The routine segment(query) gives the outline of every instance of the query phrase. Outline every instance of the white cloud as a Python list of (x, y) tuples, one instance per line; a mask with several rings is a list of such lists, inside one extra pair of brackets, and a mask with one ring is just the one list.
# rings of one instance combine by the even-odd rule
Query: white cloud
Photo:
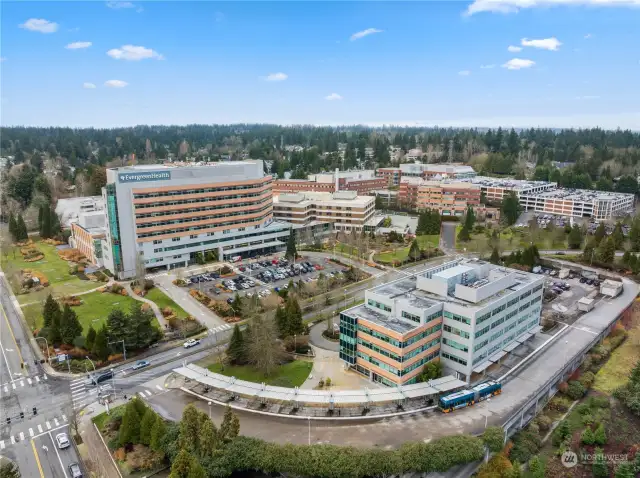
[(472, 73), (468, 70), (461, 70), (463, 71), (459, 71), (458, 74), (460, 76), (468, 76)]
[(36, 31), (42, 33), (52, 33), (57, 31), (59, 27), (58, 23), (53, 22), (43, 19), (31, 18), (24, 23), (19, 25), (21, 28), (32, 31)]
[(584, 35), (584, 39), (590, 39), (592, 38), (592, 34), (591, 33), (587, 33), (589, 34)]
[(518, 52), (519, 52), (523, 49), (522, 48), (517, 46), (511, 45), (507, 48), (508, 51), (513, 53)]
[(480, 68), (483, 69), (491, 69), (495, 68), (496, 65), (494, 64), (489, 64), (485, 65), (481, 65)]
[(69, 44), (64, 48), (69, 49), (83, 49), (88, 48), (92, 46), (92, 42), (74, 42)]
[(640, 6), (640, 0), (474, 0), (472, 4), (468, 7), (465, 13), (467, 15), (471, 15), (482, 12), (509, 13), (517, 12), (522, 9), (568, 5), (569, 6), (590, 6), (629, 7), (636, 7)]
[(502, 65), (502, 67), (511, 70), (518, 70), (522, 69), (529, 68), (535, 65), (534, 61), (528, 59), (524, 59), (514, 58)]
[(330, 101), (342, 100), (343, 98), (342, 96), (336, 93), (332, 93), (324, 98), (327, 100)]
[(126, 9), (135, 8), (135, 6), (132, 2), (126, 1), (110, 1), (106, 3), (106, 7), (113, 9)]
[[(95, 89), (96, 87), (96, 85), (94, 83), (86, 82), (84, 83), (83, 84), (83, 88), (88, 89)], [(117, 81), (119, 80), (114, 80)]]
[(593, 100), (601, 98), (599, 97), (601, 96), (593, 95), (586, 95), (584, 96), (579, 96), (575, 98), (578, 100)]
[(562, 44), (556, 37), (552, 37), (545, 39), (536, 39), (530, 40), (524, 37), (521, 41), (522, 46), (548, 50), (553, 51), (557, 51)]
[(267, 81), (274, 81), (274, 82), (287, 80), (288, 76), (287, 74), (280, 72), (276, 72), (278, 73), (272, 73), (266, 76), (265, 79)]
[(353, 41), (360, 39), (369, 35), (383, 32), (384, 31), (379, 29), (373, 28), (369, 28), (355, 33), (351, 35), (350, 40)]
[(66, 31), (70, 32), (76, 32), (80, 30), (80, 28), (78, 27), (73, 27), (75, 28), (71, 28)]
[(108, 80), (103, 84), (107, 87), (114, 88), (123, 88), (127, 86), (128, 84), (127, 82), (120, 80)]
[(107, 55), (117, 60), (139, 61), (145, 59), (156, 59), (160, 60), (164, 59), (162, 55), (151, 49), (141, 46), (125, 45), (120, 48), (112, 49), (107, 52)]

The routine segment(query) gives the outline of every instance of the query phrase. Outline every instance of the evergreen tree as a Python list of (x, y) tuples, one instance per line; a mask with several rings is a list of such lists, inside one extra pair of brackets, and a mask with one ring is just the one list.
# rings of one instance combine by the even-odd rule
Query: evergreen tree
[(151, 439), (151, 435), (152, 429), (156, 421), (157, 414), (154, 410), (149, 407), (148, 406), (142, 418), (140, 426), (140, 443), (146, 445), (150, 445)]
[(581, 440), (583, 444), (588, 445), (593, 445), (595, 440), (593, 432), (589, 426), (587, 426), (587, 427), (584, 431), (581, 436)]
[(226, 353), (229, 360), (231, 364), (236, 365), (240, 365), (245, 363), (245, 346), (243, 337), (242, 333), (238, 324), (235, 324), (232, 335), (229, 342)]
[(430, 219), (428, 210), (420, 214), (418, 218), (418, 222), (416, 228), (416, 234), (418, 235), (427, 234), (428, 232), (429, 225), (428, 223)]
[[(636, 474), (634, 470), (633, 464), (629, 462), (623, 462), (618, 465), (615, 472), (615, 478), (636, 478)], [(636, 456), (639, 456), (640, 454), (636, 452)]]
[(631, 373), (629, 380), (631, 384), (635, 385), (639, 385), (640, 383), (640, 361), (638, 361), (632, 370)]
[(110, 352), (108, 342), (108, 334), (106, 326), (102, 325), (104, 326), (97, 332), (92, 349), (92, 352), (99, 360), (104, 361), (108, 359)]
[(637, 217), (633, 220), (629, 234), (630, 241), (631, 245), (631, 250), (634, 252), (640, 252), (640, 219)]
[(60, 307), (57, 301), (56, 302), (50, 293), (45, 301), (43, 309), (43, 319), (44, 327), (50, 327), (52, 323), (55, 316), (60, 316)]
[(295, 260), (297, 256), (295, 232), (292, 228), (287, 241), (285, 256), (285, 258), (291, 261)]
[(48, 238), (52, 237), (51, 213), (50, 209), (47, 207), (42, 207), (42, 222), (41, 227), (40, 234), (42, 238)]
[(227, 406), (223, 418), (219, 431), (219, 436), (222, 441), (228, 442), (232, 440), (239, 435), (239, 426), (240, 428), (238, 417), (234, 414), (229, 406)]
[(529, 463), (529, 471), (532, 478), (544, 478), (544, 467), (542, 462), (538, 456), (534, 456)]
[(582, 242), (583, 237), (582, 236), (582, 232), (580, 228), (577, 224), (574, 224), (569, 233), (568, 238), (568, 247), (571, 249), (580, 249)]
[(606, 231), (604, 222), (600, 222), (595, 231), (594, 236), (597, 245), (598, 243), (598, 246), (606, 235)]
[(594, 238), (589, 238), (586, 242), (582, 255), (583, 259), (588, 261), (592, 261), (595, 255), (595, 251), (597, 246), (596, 242)]
[(609, 473), (608, 466), (603, 454), (603, 450), (600, 448), (596, 448), (594, 452), (595, 456), (595, 460), (592, 466), (592, 472), (594, 478), (609, 478)]
[(120, 446), (124, 446), (127, 444), (135, 444), (140, 443), (141, 425), (141, 420), (135, 402), (138, 399), (134, 399), (127, 403), (120, 427), (118, 433), (118, 442)]
[(304, 328), (301, 309), (297, 300), (293, 294), (288, 294), (285, 308), (287, 327), (287, 336), (300, 335), (304, 330)]
[(58, 346), (62, 342), (61, 327), (61, 315), (59, 313), (53, 316), (50, 326), (48, 328), (48, 332), (47, 341), (50, 347), (54, 347)]
[(18, 215), (17, 222), (17, 226), (16, 230), (18, 235), (17, 237), (17, 241), (24, 241), (28, 240), (28, 234), (27, 230), (26, 225), (22, 216), (23, 215)]
[(493, 247), (493, 249), (489, 260), (490, 260), (491, 263), (498, 265), (500, 264), (500, 255), (497, 247)]
[(218, 431), (214, 423), (210, 419), (206, 419), (203, 423), (200, 430), (200, 456), (205, 457), (212, 456), (218, 447), (219, 443)]
[(151, 308), (143, 308), (139, 301), (132, 305), (130, 314), (125, 315), (125, 332), (124, 339), (127, 348), (137, 349), (146, 348), (157, 340), (160, 334), (154, 325), (155, 317)]
[(470, 231), (465, 227), (467, 226), (463, 226), (459, 232), (457, 238), (459, 241), (466, 242), (470, 241), (471, 237), (470, 235)]
[(157, 452), (161, 451), (162, 447), (162, 440), (166, 433), (166, 425), (163, 418), (160, 415), (156, 414), (154, 423), (151, 429), (150, 438), (150, 442), (149, 444), (152, 449)]
[(243, 307), (243, 303), (241, 298), (238, 292), (236, 292), (232, 303), (233, 311), (234, 311), (236, 315), (240, 316), (242, 315)]
[(408, 255), (413, 261), (417, 261), (421, 258), (421, 253), (419, 245), (417, 239), (414, 239), (411, 244), (410, 247)]
[(39, 232), (41, 237), (44, 237), (43, 232), (43, 222), (44, 210), (44, 206), (41, 205), (39, 208), (38, 215), (38, 222)]
[(190, 404), (183, 411), (182, 419), (180, 422), (180, 432), (179, 447), (185, 449), (192, 453), (197, 453), (199, 446), (200, 424), (209, 417), (203, 418), (201, 413), (194, 405)]
[(467, 230), (471, 232), (475, 223), (476, 219), (473, 207), (469, 206), (468, 207), (465, 214), (464, 226)]
[(71, 308), (69, 305), (65, 305), (60, 322), (60, 331), (62, 343), (72, 345), (75, 338), (82, 335), (82, 327), (78, 320), (76, 313)]
[(191, 467), (187, 476), (187, 478), (207, 478), (207, 474), (205, 470), (201, 464), (194, 458)]
[(616, 250), (617, 250), (621, 249), (624, 243), (624, 234), (622, 228), (622, 224), (618, 221), (615, 226), (613, 232), (611, 236), (613, 238)]
[(96, 337), (96, 333), (95, 329), (91, 326), (90, 326), (85, 339), (85, 348), (90, 351), (92, 350)]
[(183, 448), (179, 452), (174, 460), (172, 464), (170, 473), (169, 478), (189, 478), (189, 474), (191, 470), (192, 466), (194, 462), (194, 458), (187, 450)]
[(10, 212), (9, 219), (9, 231), (12, 238), (14, 242), (18, 242), (19, 241), (18, 237), (19, 237), (18, 225), (15, 217), (12, 212), (11, 214)]
[(128, 319), (127, 315), (121, 310), (119, 308), (115, 308), (110, 311), (107, 317), (107, 321), (106, 325), (109, 336), (113, 342), (117, 342), (122, 340), (126, 338), (126, 330)]
[(514, 192), (510, 192), (505, 195), (502, 201), (501, 212), (501, 216), (503, 221), (508, 225), (513, 225), (517, 220), (520, 214), (520, 210), (521, 210), (518, 198)]
[(612, 264), (614, 260), (615, 256), (615, 242), (613, 237), (608, 237), (610, 238), (605, 239), (600, 242), (600, 246), (597, 253), (599, 261), (603, 263)]
[(623, 264), (628, 266), (630, 260), (631, 254), (628, 250), (624, 252), (624, 253), (621, 260)]
[(278, 335), (282, 338), (286, 337), (288, 332), (288, 326), (287, 315), (284, 307), (278, 305), (275, 312), (275, 321), (278, 333)]
[(602, 446), (606, 445), (607, 439), (604, 425), (601, 422), (597, 427), (594, 433), (594, 444)]

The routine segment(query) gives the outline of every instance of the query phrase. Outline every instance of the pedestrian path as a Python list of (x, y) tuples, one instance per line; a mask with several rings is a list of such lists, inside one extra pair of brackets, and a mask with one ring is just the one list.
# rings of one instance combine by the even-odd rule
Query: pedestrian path
[(44, 382), (48, 380), (48, 376), (45, 374), (33, 377), (27, 377), (16, 379), (12, 382), (7, 382), (0, 385), (0, 389), (6, 394), (14, 390), (27, 386), (32, 386), (37, 385)]
[(18, 431), (12, 430), (9, 437), (2, 435), (0, 439), (0, 451), (12, 445), (28, 440), (32, 439), (49, 432), (58, 430), (69, 425), (69, 419), (64, 413), (53, 417), (43, 418), (41, 422), (24, 424), (24, 428)]
[(101, 396), (116, 395), (117, 398), (131, 397), (137, 394), (142, 398), (148, 398), (155, 394), (166, 391), (161, 386), (157, 385), (155, 387), (145, 387), (139, 386), (143, 389), (138, 392), (131, 389), (148, 381), (155, 372), (153, 371), (139, 373), (130, 377), (126, 377), (126, 375), (118, 376), (113, 380), (110, 380), (98, 386), (92, 386), (84, 379), (78, 379), (71, 382), (70, 385), (73, 409), (79, 410), (90, 404), (98, 401)]

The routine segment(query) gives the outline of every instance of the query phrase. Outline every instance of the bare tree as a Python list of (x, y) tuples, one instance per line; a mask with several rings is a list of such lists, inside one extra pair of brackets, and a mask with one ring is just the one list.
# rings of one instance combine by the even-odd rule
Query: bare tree
[(263, 315), (256, 315), (250, 323), (250, 330), (247, 336), (247, 355), (248, 361), (258, 369), (265, 377), (271, 375), (276, 368), (280, 363), (282, 356), (282, 350), (280, 344), (277, 339), (277, 331), (272, 317), (266, 317), (264, 313)]
[(146, 267), (144, 257), (141, 252), (138, 252), (136, 259), (136, 278), (139, 286), (142, 287), (144, 286), (144, 282), (146, 275)]

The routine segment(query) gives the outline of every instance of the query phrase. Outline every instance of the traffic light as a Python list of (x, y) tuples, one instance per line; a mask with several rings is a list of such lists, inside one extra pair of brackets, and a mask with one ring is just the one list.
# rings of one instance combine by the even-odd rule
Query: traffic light
[(35, 407), (33, 407), (33, 414), (34, 416), (37, 415), (37, 408)]
[(8, 425), (12, 424), (11, 423), (11, 419), (10, 417), (6, 417), (7, 426)]
[(24, 419), (24, 413), (22, 410), (20, 413), (20, 418), (23, 419)]

